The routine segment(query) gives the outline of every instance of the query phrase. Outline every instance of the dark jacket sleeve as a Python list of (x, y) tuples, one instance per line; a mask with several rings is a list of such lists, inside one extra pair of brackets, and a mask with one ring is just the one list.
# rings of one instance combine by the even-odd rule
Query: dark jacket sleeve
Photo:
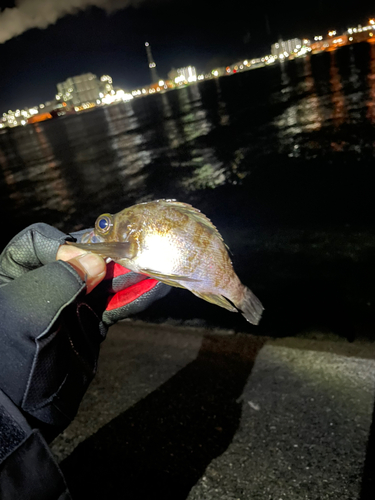
[(76, 272), (68, 263), (55, 260), (57, 249), (66, 236), (50, 227), (41, 224), (29, 227), (13, 239), (0, 256), (0, 492), (0, 500), (61, 500), (70, 498), (63, 476), (48, 447), (47, 443), (67, 427), (76, 414), (80, 401), (96, 371), (99, 349), (105, 335), (100, 316), (85, 301), (85, 284)]
[(0, 499), (5, 500), (67, 500), (71, 499), (68, 489), (61, 471), (56, 463), (46, 442), (39, 431), (31, 428), (23, 415), (7, 396), (0, 389)]
[(72, 267), (60, 260), (33, 270), (0, 288), (0, 337), (2, 347), (0, 351), (0, 388), (23, 412), (39, 421), (44, 430), (49, 429), (47, 437), (51, 439), (67, 427), (75, 416), (82, 398), (96, 372), (100, 345), (104, 338), (100, 329), (100, 319), (93, 309), (83, 300), (85, 285)]
[(86, 286), (78, 274), (68, 263), (55, 260), (58, 247), (68, 238), (62, 232), (44, 224), (35, 224), (21, 232), (9, 243), (0, 256), (0, 339), (2, 347), (0, 351), (0, 388), (27, 417), (35, 420), (35, 424), (49, 441), (70, 424), (76, 413), (80, 402), (96, 371), (100, 345), (106, 333), (101, 320), (102, 310), (98, 313), (89, 305), (85, 292)]

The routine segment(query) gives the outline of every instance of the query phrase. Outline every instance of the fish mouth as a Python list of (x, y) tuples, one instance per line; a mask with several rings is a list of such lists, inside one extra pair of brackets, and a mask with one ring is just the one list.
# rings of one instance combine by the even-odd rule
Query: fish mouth
[(94, 230), (92, 230), (85, 233), (83, 234), (81, 238), (80, 243), (84, 244), (89, 243), (100, 243), (105, 241), (104, 239), (99, 236), (96, 235)]

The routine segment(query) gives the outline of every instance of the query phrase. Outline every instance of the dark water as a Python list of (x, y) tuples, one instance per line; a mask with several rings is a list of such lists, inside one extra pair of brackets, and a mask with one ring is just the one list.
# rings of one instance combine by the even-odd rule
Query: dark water
[[(375, 251), (374, 219), (375, 163), (375, 45), (359, 44), (328, 53), (201, 83), (167, 93), (52, 121), (4, 131), (0, 135), (0, 200), (2, 212), (1, 248), (18, 231), (32, 222), (44, 221), (66, 231), (92, 226), (99, 213), (117, 211), (137, 202), (161, 198), (175, 198), (192, 204), (208, 215), (222, 233), (233, 252), (234, 265), (242, 280), (253, 288), (267, 307), (264, 319), (257, 331), (280, 335), (319, 330), (349, 337), (372, 334), (375, 300), (374, 271)], [(172, 294), (142, 316), (156, 321), (169, 318), (244, 330), (251, 329), (241, 317), (200, 301), (184, 290), (174, 290)]]

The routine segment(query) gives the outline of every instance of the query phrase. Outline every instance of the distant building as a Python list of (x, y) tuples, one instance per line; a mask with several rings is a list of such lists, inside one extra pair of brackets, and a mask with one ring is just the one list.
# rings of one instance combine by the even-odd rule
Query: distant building
[(169, 73), (168, 72), (168, 76), (169, 80), (173, 81), (174, 83), (175, 79), (180, 75), (176, 72), (178, 71), (173, 67)]
[(281, 40), (271, 46), (271, 52), (272, 56), (280, 58), (280, 54), (283, 57), (287, 57), (292, 54), (299, 51), (302, 47), (302, 40), (297, 38), (296, 38), (285, 41)]
[[(315, 37), (319, 39), (311, 44), (311, 49), (313, 53), (317, 53), (325, 50), (330, 51), (342, 46), (347, 45), (345, 44), (353, 42), (353, 37), (349, 37), (346, 34), (334, 36), (330, 35), (326, 38), (320, 37)], [(364, 40), (359, 40), (362, 41)]]
[(105, 96), (104, 95), (113, 93), (112, 78), (108, 75), (103, 75), (100, 80), (93, 73), (88, 73), (68, 78), (66, 81), (57, 84), (57, 89), (56, 100), (61, 102), (62, 101), (74, 106), (78, 106), (87, 103), (95, 102)]
[(175, 78), (175, 82), (177, 83), (185, 81), (189, 82), (189, 83), (197, 81), (197, 75), (196, 68), (192, 66), (191, 66), (186, 67), (177, 69), (177, 77)]
[(113, 90), (112, 78), (108, 75), (102, 75), (100, 79), (100, 85), (101, 91), (104, 95), (109, 94), (113, 94)]
[(55, 99), (51, 101), (46, 101), (45, 103), (41, 104), (38, 106), (39, 110), (40, 113), (44, 113), (49, 112), (56, 108), (57, 102), (59, 101), (56, 101)]

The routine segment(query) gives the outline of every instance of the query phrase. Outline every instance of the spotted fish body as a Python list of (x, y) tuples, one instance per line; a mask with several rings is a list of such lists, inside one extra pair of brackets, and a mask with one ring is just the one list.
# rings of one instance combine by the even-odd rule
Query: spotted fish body
[(219, 232), (206, 216), (190, 205), (172, 200), (159, 200), (132, 206), (114, 215), (104, 214), (97, 219), (94, 231), (85, 235), (82, 239), (83, 243), (75, 245), (110, 258), (116, 262), (135, 272), (145, 274), (169, 285), (188, 289), (199, 297), (236, 313), (239, 309), (247, 320), (258, 325), (263, 309), (262, 305), (252, 292), (242, 284), (233, 269), (226, 246)]

